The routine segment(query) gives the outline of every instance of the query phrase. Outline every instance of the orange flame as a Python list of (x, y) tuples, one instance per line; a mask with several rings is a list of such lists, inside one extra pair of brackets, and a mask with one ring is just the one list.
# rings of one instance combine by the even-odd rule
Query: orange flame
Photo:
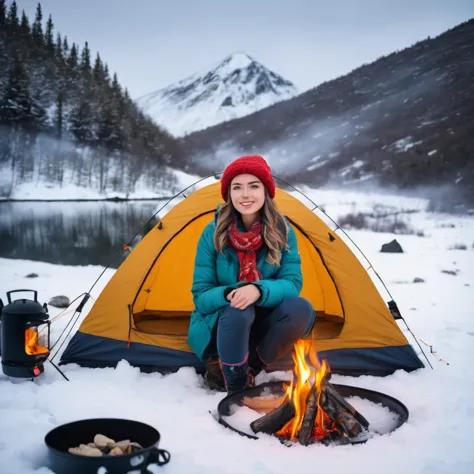
[[(321, 365), (315, 352), (310, 351), (311, 345), (311, 341), (299, 340), (295, 345), (293, 359), (295, 363), (294, 374), (296, 377), (296, 382), (293, 380), (286, 390), (282, 403), (289, 398), (292, 400), (295, 407), (295, 416), (280, 430), (276, 434), (284, 437), (293, 441), (296, 440), (305, 414), (307, 398), (312, 386), (311, 380), (315, 380), (316, 388), (319, 393), (317, 406), (318, 408), (315, 423), (315, 436), (319, 439), (325, 438), (326, 434), (333, 430), (333, 427), (329, 426), (331, 421), (320, 405), (320, 392), (322, 383), (326, 375), (330, 370), (328, 365), (324, 359)], [(312, 364), (315, 368), (313, 371), (306, 361), (306, 356), (308, 353)]]
[(33, 355), (46, 354), (50, 351), (45, 347), (38, 345), (38, 334), (36, 330), (32, 328), (28, 328), (25, 332), (25, 352), (29, 355)]

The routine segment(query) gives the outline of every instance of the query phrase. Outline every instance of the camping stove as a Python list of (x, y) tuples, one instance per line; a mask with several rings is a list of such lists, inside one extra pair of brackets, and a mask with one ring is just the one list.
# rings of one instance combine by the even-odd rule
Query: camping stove
[[(44, 361), (48, 358), (50, 351), (50, 325), (49, 316), (46, 304), (42, 305), (37, 301), (37, 292), (33, 290), (14, 290), (7, 293), (8, 303), (5, 307), (0, 299), (1, 331), (1, 353), (3, 373), (8, 376), (22, 378), (35, 378), (44, 372)], [(11, 294), (17, 292), (30, 292), (34, 292), (34, 300), (20, 299), (12, 301)], [(39, 327), (46, 325), (46, 335), (39, 337)]]

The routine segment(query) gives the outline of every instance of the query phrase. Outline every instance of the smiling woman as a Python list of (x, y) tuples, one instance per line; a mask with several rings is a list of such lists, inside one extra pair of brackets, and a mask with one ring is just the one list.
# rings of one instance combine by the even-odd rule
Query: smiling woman
[(232, 180), (230, 187), (230, 197), (234, 207), (242, 216), (243, 222), (247, 230), (250, 228), (253, 223), (257, 220), (259, 211), (260, 211), (264, 204), (265, 198), (265, 188), (262, 182), (257, 177), (250, 174), (241, 174)]
[(315, 322), (315, 312), (310, 302), (299, 296), (302, 286), (301, 258), (298, 250), (295, 232), (289, 222), (278, 210), (274, 200), (276, 187), (269, 166), (261, 156), (245, 156), (234, 161), (226, 169), (221, 180), (221, 192), (225, 203), (217, 209), (214, 219), (205, 227), (198, 243), (195, 261), (192, 290), (195, 308), (191, 316), (188, 338), (191, 348), (206, 364), (206, 379), (209, 387), (234, 392), (254, 383), (255, 376), (272, 362), (288, 353), (296, 341), (310, 332)]

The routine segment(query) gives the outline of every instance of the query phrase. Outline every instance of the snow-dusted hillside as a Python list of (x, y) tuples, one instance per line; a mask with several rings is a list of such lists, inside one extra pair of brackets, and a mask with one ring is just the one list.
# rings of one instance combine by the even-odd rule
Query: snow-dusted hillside
[(283, 100), (291, 98), (298, 93), (294, 84), (268, 69), (247, 54), (238, 52), (231, 54), (216, 66), (194, 74), (174, 84), (141, 97), (135, 101), (139, 107), (157, 123), (177, 137), (229, 120), (245, 116)]
[(406, 189), (418, 189), (435, 194), (440, 208), (474, 208), (474, 135), (473, 131), (474, 75), (474, 18), (453, 28), (434, 38), (430, 38), (361, 66), (348, 74), (324, 83), (293, 98), (248, 116), (189, 135), (183, 141), (188, 172), (199, 174), (210, 173), (250, 150), (265, 156), (277, 177), (294, 183), (305, 183), (314, 188), (327, 184), (367, 187), (374, 183)]

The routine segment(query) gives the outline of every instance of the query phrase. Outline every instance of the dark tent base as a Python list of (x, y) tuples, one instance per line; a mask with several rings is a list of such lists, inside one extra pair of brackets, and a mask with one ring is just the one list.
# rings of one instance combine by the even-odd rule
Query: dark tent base
[[(131, 343), (129, 347), (127, 342), (77, 332), (71, 340), (61, 358), (60, 365), (73, 363), (86, 367), (96, 368), (103, 367), (115, 367), (119, 361), (125, 359), (133, 366), (139, 367), (143, 372), (155, 372), (166, 373), (175, 372), (182, 367), (194, 367), (198, 373), (204, 373), (204, 364), (192, 353), (139, 343)], [(327, 359), (332, 373), (344, 375), (357, 376), (364, 375), (385, 376), (401, 369), (409, 372), (425, 367), (410, 345), (374, 348), (342, 349), (318, 352), (319, 360)], [(285, 370), (290, 370), (294, 364), (290, 354), (269, 367), (270, 371)]]

